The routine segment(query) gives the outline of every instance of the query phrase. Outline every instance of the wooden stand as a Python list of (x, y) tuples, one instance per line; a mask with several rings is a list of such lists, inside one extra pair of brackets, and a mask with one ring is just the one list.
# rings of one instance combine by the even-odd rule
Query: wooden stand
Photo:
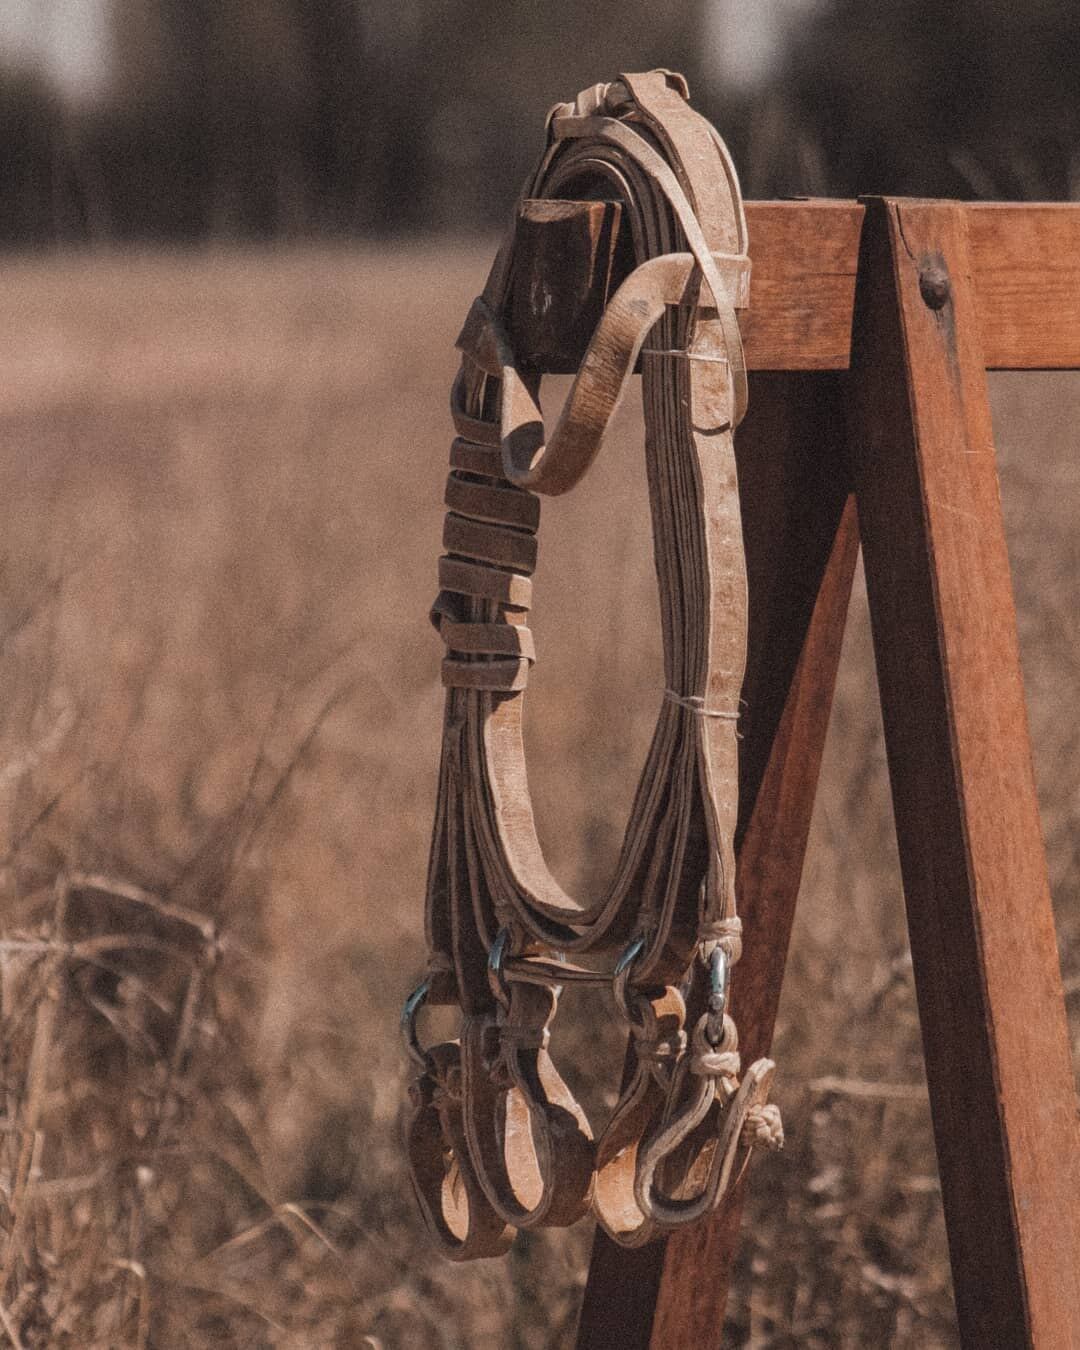
[[(734, 974), (733, 1003), (746, 1062), (769, 1052), (859, 544), (863, 547), (890, 775), (960, 1333), (971, 1350), (1080, 1348), (1080, 1128), (1031, 758), (985, 376), (986, 369), (1080, 368), (1080, 206), (992, 205), (872, 198), (860, 202), (747, 203), (754, 276), (744, 334), (751, 379), (750, 412), (737, 437), (750, 592), (751, 623), (740, 772), (739, 893), (746, 952)], [(727, 1282), (739, 1231), (739, 1191), (712, 1220), (639, 1251), (625, 1252), (597, 1234), (577, 1341), (586, 1350), (721, 1346)], [(611, 236), (598, 228), (575, 231), (582, 244), (525, 255), (525, 268), (557, 268), (551, 289), (572, 287), (596, 311), (596, 288), (618, 282), (589, 252)], [(535, 331), (543, 369), (561, 369), (542, 318), (517, 314), (519, 343)]]

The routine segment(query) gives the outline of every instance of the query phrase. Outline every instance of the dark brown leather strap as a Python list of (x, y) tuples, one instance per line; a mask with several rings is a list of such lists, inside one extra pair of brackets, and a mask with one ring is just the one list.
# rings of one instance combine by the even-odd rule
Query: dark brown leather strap
[[(427, 895), (427, 929), (444, 999), (449, 970), (464, 1017), (460, 1067), (460, 1122), (469, 1158), (463, 1160), (456, 1114), (439, 1116), (444, 1166), (457, 1165), (489, 1207), (470, 1201), (471, 1222), (484, 1231), (465, 1245), (498, 1247), (504, 1239), (488, 1212), (512, 1227), (571, 1223), (592, 1203), (604, 1228), (619, 1241), (633, 1246), (718, 1204), (749, 1139), (779, 1142), (779, 1122), (763, 1104), (771, 1062), (751, 1066), (743, 1087), (724, 1012), (726, 969), (740, 954), (732, 838), (737, 810), (737, 722), (746, 646), (746, 591), (733, 436), (746, 405), (745, 365), (735, 310), (747, 306), (750, 267), (741, 197), (731, 160), (715, 131), (689, 107), (681, 77), (657, 70), (588, 89), (549, 117), (547, 147), (522, 199), (571, 198), (601, 181), (620, 204), (638, 264), (607, 304), (554, 430), (545, 432), (537, 374), (518, 362), (509, 334), (514, 264), (511, 233), (457, 339), (463, 361), (450, 398), (455, 428), (437, 599), (431, 616), (447, 647), (444, 745)], [(525, 618), (538, 551), (539, 496), (569, 491), (585, 475), (640, 358), (646, 427), (646, 451), (664, 642), (664, 688), (657, 690), (658, 720), (612, 881), (601, 895), (582, 901), (566, 894), (543, 860), (529, 797), (521, 724), (525, 684), (537, 652)], [(566, 963), (567, 952), (619, 953), (615, 991), (634, 1036), (636, 1069), (598, 1144), (551, 1059), (546, 1038), (561, 983), (599, 978), (595, 971)], [(445, 1247), (445, 1220), (424, 1182), (421, 1207)], [(432, 1106), (418, 1115), (429, 1143), (437, 1139)]]

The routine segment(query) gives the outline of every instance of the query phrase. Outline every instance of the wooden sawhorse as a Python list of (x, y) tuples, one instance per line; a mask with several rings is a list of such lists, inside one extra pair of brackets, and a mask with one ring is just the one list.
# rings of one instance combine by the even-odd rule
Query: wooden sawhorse
[[(747, 204), (753, 266), (751, 306), (742, 324), (751, 378), (750, 412), (737, 437), (752, 616), (740, 771), (739, 892), (746, 951), (734, 974), (733, 1003), (745, 1062), (768, 1053), (777, 1007), (858, 548), (862, 542), (915, 976), (960, 1332), (970, 1350), (1077, 1350), (1080, 1345), (1080, 1131), (1054, 928), (1035, 792), (985, 375), (986, 369), (1080, 368), (1080, 205), (991, 205), (871, 198), (858, 202), (801, 201)], [(577, 1344), (585, 1350), (720, 1346), (728, 1275), (739, 1231), (739, 1192), (711, 1221), (639, 1251), (624, 1252), (597, 1234)], [(536, 267), (552, 267), (594, 320), (604, 299), (586, 230), (578, 247), (536, 248)], [(576, 367), (571, 352), (551, 358), (550, 326), (533, 363), (549, 371)], [(530, 321), (525, 315), (515, 339), (528, 349)]]

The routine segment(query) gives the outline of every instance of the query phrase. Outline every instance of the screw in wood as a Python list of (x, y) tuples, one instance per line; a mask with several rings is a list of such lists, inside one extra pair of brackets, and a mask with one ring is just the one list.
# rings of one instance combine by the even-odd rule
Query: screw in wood
[(940, 310), (951, 297), (951, 288), (948, 273), (942, 266), (936, 263), (929, 263), (921, 269), (919, 279), (920, 293), (925, 304), (934, 311)]

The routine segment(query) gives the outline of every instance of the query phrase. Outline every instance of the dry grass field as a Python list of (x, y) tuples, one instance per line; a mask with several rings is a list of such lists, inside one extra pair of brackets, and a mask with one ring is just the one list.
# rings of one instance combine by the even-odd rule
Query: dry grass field
[[(487, 247), (416, 247), (394, 251), (306, 250), (4, 261), (0, 347), (0, 894), (0, 1323), (9, 1343), (26, 1347), (549, 1347), (569, 1344), (591, 1238), (586, 1228), (524, 1237), (507, 1260), (451, 1268), (429, 1251), (415, 1216), (396, 1141), (404, 1079), (395, 1028), (401, 999), (422, 966), (421, 905), (440, 726), (439, 646), (424, 617), (434, 590), (456, 329), (486, 270)], [(775, 1048), (789, 1148), (758, 1165), (727, 1330), (732, 1347), (948, 1347), (956, 1342), (864, 602), (857, 589)], [(612, 862), (656, 710), (660, 679), (643, 466), (631, 407), (589, 481), (544, 511), (529, 736), (540, 829), (560, 877), (584, 888)], [(993, 394), (1043, 813), (1075, 1036), (1080, 1036), (1080, 538), (1080, 376), (995, 377)], [(621, 1046), (567, 998), (568, 1077), (602, 1100)]]

